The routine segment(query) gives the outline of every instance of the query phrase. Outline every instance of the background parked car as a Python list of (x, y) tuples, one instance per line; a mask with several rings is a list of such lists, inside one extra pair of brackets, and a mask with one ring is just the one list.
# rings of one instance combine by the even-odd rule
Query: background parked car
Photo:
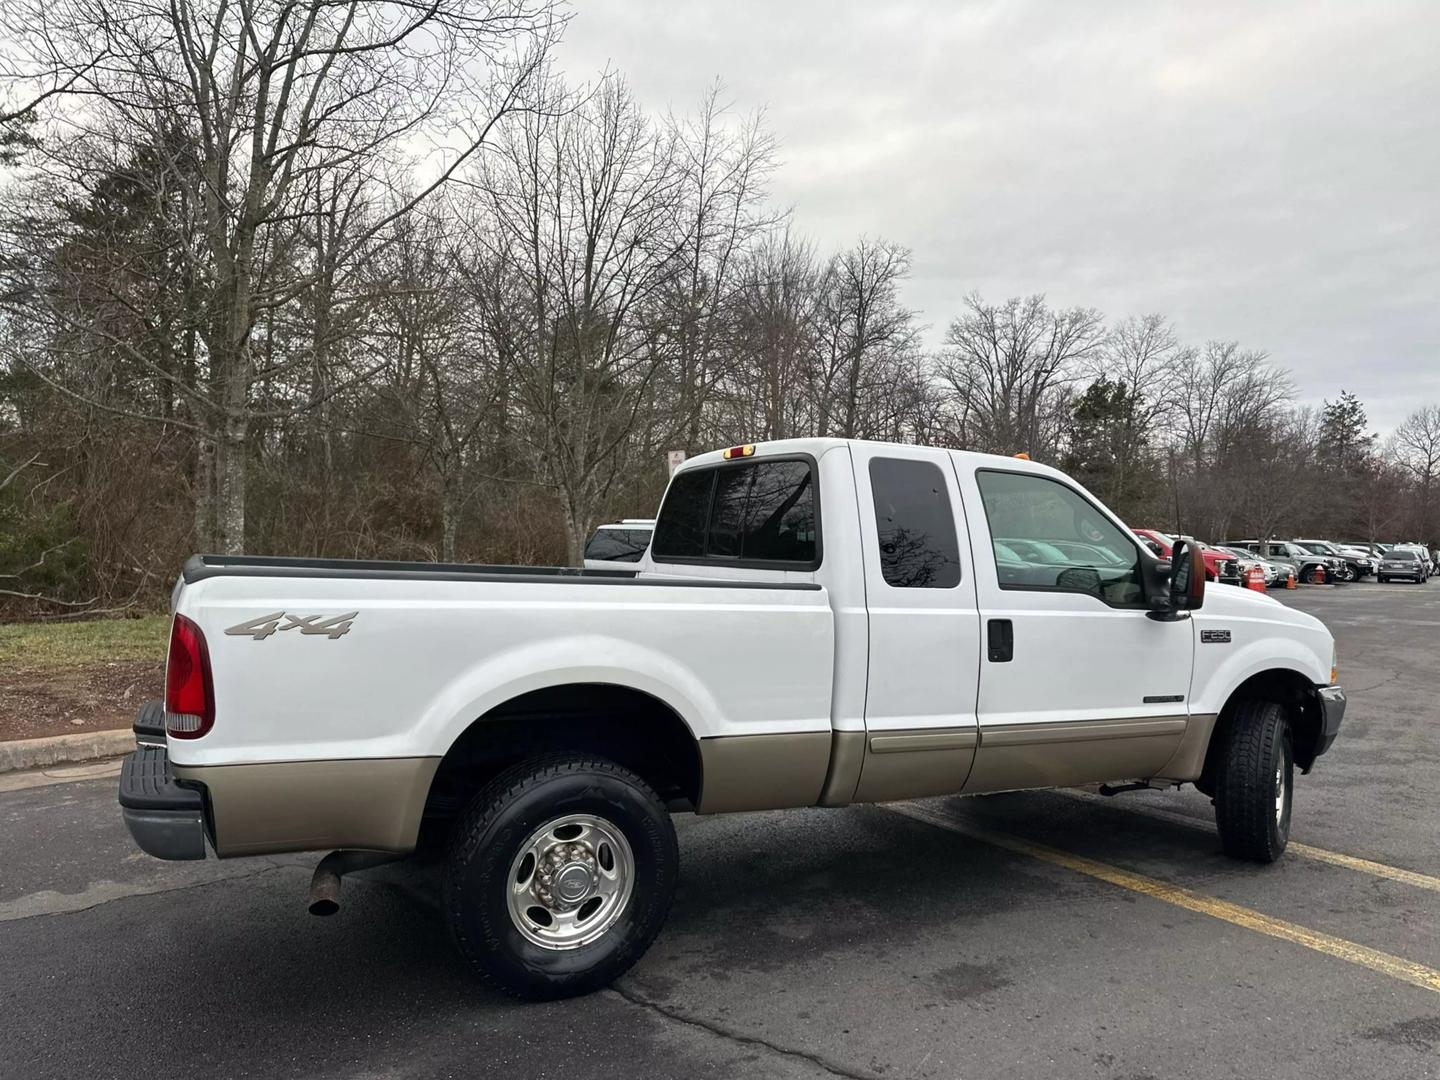
[(600, 526), (587, 543), (584, 553), (584, 565), (586, 569), (621, 569), (617, 564), (638, 563), (648, 548), (654, 529), (654, 519), (625, 519), (618, 523)]
[(1223, 545), (1215, 545), (1216, 549), (1227, 553), (1237, 560), (1242, 584), (1245, 583), (1249, 567), (1253, 565), (1260, 567), (1265, 576), (1266, 587), (1284, 587), (1290, 577), (1294, 575), (1294, 569), (1291, 565), (1265, 559), (1252, 552)]
[(1298, 581), (1308, 583), (1314, 582), (1317, 567), (1323, 569), (1327, 580), (1339, 580), (1344, 564), (1337, 556), (1318, 555), (1290, 542), (1273, 540), (1263, 543), (1253, 539), (1240, 540), (1227, 540), (1224, 546), (1256, 552), (1264, 558), (1293, 568)]
[(1376, 580), (1383, 583), (1399, 578), (1404, 578), (1420, 584), (1427, 583), (1430, 575), (1427, 562), (1422, 557), (1420, 552), (1403, 546), (1396, 546), (1386, 553)]
[(1342, 560), (1345, 579), (1355, 582), (1376, 571), (1372, 558), (1368, 553), (1353, 549), (1347, 550), (1332, 541), (1307, 538), (1297, 538), (1293, 543), (1313, 553), (1332, 556)]
[[(1238, 574), (1238, 567), (1233, 565), (1235, 557), (1208, 545), (1201, 544), (1200, 548), (1205, 566), (1207, 580), (1214, 581), (1226, 580), (1233, 585)], [(1169, 535), (1152, 529), (1144, 528), (1136, 528), (1131, 531), (1141, 538), (1153, 552), (1163, 558), (1170, 559), (1173, 540)]]
[(1412, 552), (1416, 555), (1423, 566), (1427, 577), (1434, 575), (1437, 568), (1431, 552), (1421, 544), (1398, 544), (1391, 547), (1386, 557), (1399, 551), (1407, 551)]

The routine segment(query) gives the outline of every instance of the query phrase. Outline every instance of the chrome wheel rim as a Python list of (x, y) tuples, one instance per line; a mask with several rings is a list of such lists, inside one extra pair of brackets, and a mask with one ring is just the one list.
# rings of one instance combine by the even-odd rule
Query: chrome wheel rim
[(551, 950), (569, 950), (595, 942), (614, 925), (630, 900), (635, 874), (633, 853), (622, 831), (612, 823), (592, 815), (572, 814), (550, 820), (530, 834), (512, 861), (506, 887), (508, 912), (515, 927), (528, 942)]
[(1286, 793), (1283, 758), (1277, 765), (1275, 780), (1275, 821), (1278, 829), (1284, 825), (1284, 809)]

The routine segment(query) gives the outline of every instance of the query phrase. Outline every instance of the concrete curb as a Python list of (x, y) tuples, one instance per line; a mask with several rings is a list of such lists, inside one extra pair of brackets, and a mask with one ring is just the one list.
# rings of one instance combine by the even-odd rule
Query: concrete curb
[(135, 749), (136, 744), (133, 732), (129, 728), (105, 731), (78, 733), (51, 737), (0, 742), (0, 774), (17, 770), (38, 768), (53, 765), (88, 761), (125, 754)]

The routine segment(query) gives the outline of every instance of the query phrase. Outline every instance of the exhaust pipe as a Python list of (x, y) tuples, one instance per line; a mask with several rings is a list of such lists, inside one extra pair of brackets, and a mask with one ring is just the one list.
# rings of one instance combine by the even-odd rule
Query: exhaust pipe
[(338, 912), (342, 877), (347, 873), (370, 868), (404, 858), (402, 854), (353, 850), (337, 850), (329, 853), (318, 864), (312, 876), (308, 898), (308, 910), (313, 916), (329, 916)]

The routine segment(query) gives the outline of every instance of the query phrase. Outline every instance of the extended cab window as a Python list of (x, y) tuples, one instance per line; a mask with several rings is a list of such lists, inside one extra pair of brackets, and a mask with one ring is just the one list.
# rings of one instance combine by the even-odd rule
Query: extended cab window
[(904, 459), (874, 458), (869, 465), (883, 579), (891, 586), (901, 588), (952, 588), (960, 579), (959, 549), (953, 514), (941, 469), (932, 462)]
[(1115, 606), (1139, 605), (1144, 598), (1138, 550), (1132, 541), (1091, 503), (1062, 483), (1034, 474), (979, 470), (977, 477), (993, 543), (998, 578), (1001, 589), (1022, 589), (1087, 593)]
[(694, 561), (747, 564), (794, 564), (795, 568), (815, 568), (818, 554), (813, 470), (808, 460), (761, 461), (681, 472), (671, 483), (658, 519), (651, 551), (657, 561)]

